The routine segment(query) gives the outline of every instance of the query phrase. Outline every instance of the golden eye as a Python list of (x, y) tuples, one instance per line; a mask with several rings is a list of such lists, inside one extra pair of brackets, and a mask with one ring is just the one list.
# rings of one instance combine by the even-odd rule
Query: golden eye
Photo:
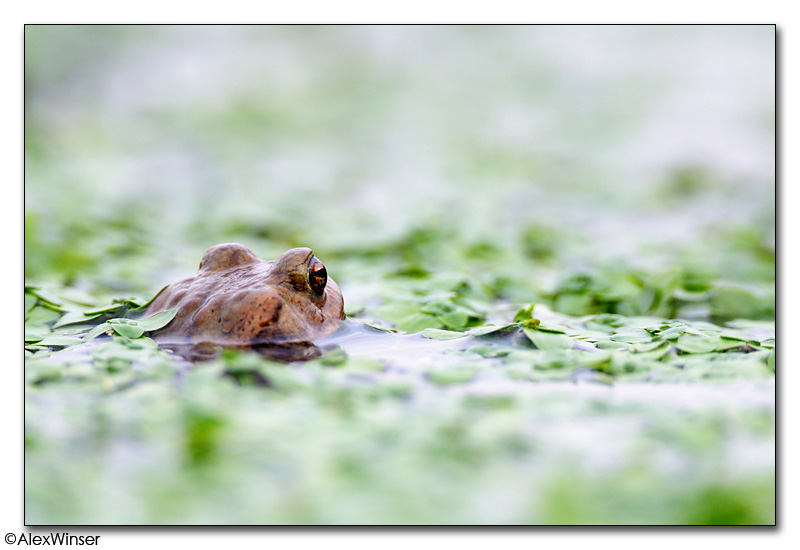
[(327, 281), (327, 271), (323, 264), (318, 260), (315, 257), (309, 267), (309, 274), (308, 276), (309, 284), (313, 292), (317, 294), (323, 294)]

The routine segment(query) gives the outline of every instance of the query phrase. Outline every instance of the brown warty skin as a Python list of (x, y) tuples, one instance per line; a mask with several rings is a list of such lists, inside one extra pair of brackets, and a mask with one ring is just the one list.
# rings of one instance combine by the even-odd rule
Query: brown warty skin
[(327, 277), (326, 270), (309, 248), (295, 248), (287, 251), (274, 261), (262, 261), (246, 246), (234, 242), (213, 246), (204, 255), (197, 275), (167, 286), (148, 307), (148, 315), (178, 307), (177, 316), (165, 327), (152, 334), (159, 342), (211, 342), (221, 344), (246, 344), (310, 342), (332, 334), (344, 318), (343, 297), (336, 283)]

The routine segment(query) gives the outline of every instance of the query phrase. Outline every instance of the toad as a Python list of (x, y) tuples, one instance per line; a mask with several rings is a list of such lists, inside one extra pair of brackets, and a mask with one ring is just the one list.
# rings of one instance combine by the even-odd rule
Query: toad
[(234, 242), (213, 246), (203, 256), (197, 275), (165, 287), (148, 307), (148, 313), (153, 314), (173, 308), (178, 308), (177, 315), (169, 324), (153, 333), (153, 337), (160, 342), (209, 342), (234, 345), (306, 343), (333, 334), (344, 318), (343, 297), (336, 283), (328, 277), (325, 267), (308, 248), (294, 248), (284, 253), (275, 261), (262, 261), (246, 246)]

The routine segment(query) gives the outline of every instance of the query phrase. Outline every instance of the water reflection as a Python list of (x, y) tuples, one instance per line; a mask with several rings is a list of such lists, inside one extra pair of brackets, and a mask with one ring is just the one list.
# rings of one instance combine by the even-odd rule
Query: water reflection
[(319, 347), (310, 342), (266, 343), (241, 345), (219, 344), (212, 342), (204, 341), (195, 343), (163, 343), (161, 347), (193, 363), (209, 361), (220, 358), (224, 350), (231, 350), (241, 352), (254, 352), (269, 360), (283, 362), (292, 362), (316, 359), (337, 348), (333, 345)]

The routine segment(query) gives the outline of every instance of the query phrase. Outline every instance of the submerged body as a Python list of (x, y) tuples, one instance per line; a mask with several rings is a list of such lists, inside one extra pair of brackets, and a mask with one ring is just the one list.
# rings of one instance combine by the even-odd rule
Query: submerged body
[(306, 343), (333, 334), (344, 318), (343, 297), (336, 283), (328, 277), (324, 267), (308, 248), (292, 248), (274, 261), (262, 261), (246, 246), (234, 243), (213, 246), (204, 255), (197, 275), (167, 286), (154, 300), (147, 312), (153, 314), (173, 308), (179, 309), (176, 317), (165, 327), (153, 333), (154, 338), (162, 342), (189, 343), (206, 342), (237, 345)]

